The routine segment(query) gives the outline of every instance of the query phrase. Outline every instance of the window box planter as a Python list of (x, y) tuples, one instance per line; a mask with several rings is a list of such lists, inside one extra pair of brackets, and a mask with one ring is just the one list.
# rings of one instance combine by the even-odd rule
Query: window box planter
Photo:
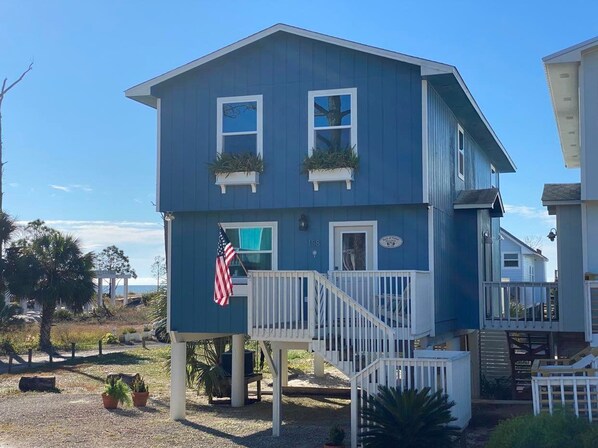
[(220, 186), (222, 195), (226, 193), (226, 187), (229, 186), (248, 185), (251, 186), (252, 193), (256, 193), (259, 182), (259, 172), (255, 171), (249, 172), (242, 172), (220, 173), (215, 173), (216, 180), (215, 184)]
[(354, 168), (336, 168), (334, 169), (323, 169), (309, 170), (308, 175), (308, 180), (313, 183), (314, 191), (319, 191), (319, 182), (334, 182), (345, 181), (347, 190), (350, 190), (354, 179)]

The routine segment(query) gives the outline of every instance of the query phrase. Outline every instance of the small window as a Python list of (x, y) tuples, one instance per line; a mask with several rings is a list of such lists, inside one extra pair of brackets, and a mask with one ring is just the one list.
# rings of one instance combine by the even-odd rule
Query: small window
[[(277, 256), (276, 251), (277, 231), (277, 227), (276, 223), (233, 223), (227, 224), (223, 223), (222, 226), (225, 230), (228, 237), (247, 270), (273, 270), (277, 269)], [(231, 262), (230, 269), (232, 277), (247, 277), (237, 258)]]
[(335, 150), (352, 148), (357, 153), (356, 88), (319, 91), (310, 91), (308, 97), (308, 123), (309, 127), (308, 144), (308, 152), (311, 156), (313, 149), (324, 150)]
[(241, 153), (252, 152), (262, 157), (262, 95), (240, 97), (218, 98), (217, 103), (217, 133), (217, 153)]
[(516, 253), (504, 253), (503, 256), (503, 267), (506, 268), (518, 268), (519, 266), (519, 255)]
[(464, 180), (465, 155), (464, 131), (460, 125), (458, 125), (457, 140), (457, 174), (460, 179)]
[(499, 188), (499, 180), (498, 173), (496, 169), (492, 164), (491, 166), (491, 187), (494, 188)]

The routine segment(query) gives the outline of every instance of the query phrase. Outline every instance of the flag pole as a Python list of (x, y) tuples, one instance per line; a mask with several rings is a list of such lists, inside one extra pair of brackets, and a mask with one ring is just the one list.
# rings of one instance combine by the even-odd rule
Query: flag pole
[[(244, 271), (246, 275), (247, 276), (248, 276), (248, 272), (238, 253), (235, 250), (235, 255), (240, 265)], [(218, 223), (218, 227), (226, 234), (225, 230), (222, 227), (220, 223)]]

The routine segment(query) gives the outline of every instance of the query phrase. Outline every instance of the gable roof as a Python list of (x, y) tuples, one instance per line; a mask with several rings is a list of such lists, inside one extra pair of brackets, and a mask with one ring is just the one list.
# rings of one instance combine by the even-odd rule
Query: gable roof
[(590, 39), (550, 55), (543, 58), (553, 108), (557, 125), (565, 166), (569, 168), (579, 167), (581, 154), (579, 130), (580, 117), (579, 106), (579, 69), (583, 52), (598, 50), (598, 36)]
[(500, 228), (500, 233), (503, 238), (507, 238), (516, 244), (522, 247), (527, 252), (526, 254), (534, 256), (539, 258), (544, 261), (548, 261), (548, 258), (541, 253), (534, 249), (530, 246), (503, 228)]
[(504, 208), (499, 190), (496, 188), (491, 188), (487, 189), (467, 190), (460, 191), (454, 203), (454, 210), (465, 209), (490, 209), (492, 217), (502, 217), (504, 214)]
[(546, 184), (545, 183), (541, 200), (544, 206), (555, 205), (560, 205), (566, 203), (579, 203), (581, 200), (581, 183), (562, 183), (560, 184)]
[(463, 119), (470, 122), (471, 131), (478, 143), (486, 145), (493, 160), (494, 165), (499, 172), (515, 172), (516, 168), (512, 160), (478, 106), (458, 71), (454, 66), (375, 47), (279, 23), (200, 58), (130, 88), (124, 92), (127, 97), (153, 108), (157, 108), (157, 98), (152, 95), (151, 91), (152, 87), (198, 67), (259, 40), (278, 32), (284, 32), (358, 51), (394, 60), (420, 66), (422, 77), (439, 82), (437, 89), (448, 86), (453, 90), (459, 90), (459, 96), (454, 98), (467, 104), (467, 107), (462, 110)]

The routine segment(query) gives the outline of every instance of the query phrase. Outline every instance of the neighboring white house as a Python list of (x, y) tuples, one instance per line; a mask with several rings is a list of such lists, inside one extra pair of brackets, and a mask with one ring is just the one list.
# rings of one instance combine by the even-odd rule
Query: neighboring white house
[(503, 228), (500, 229), (501, 243), (501, 277), (502, 281), (520, 282), (547, 282), (546, 265), (548, 260), (539, 249), (535, 250), (527, 244)]

